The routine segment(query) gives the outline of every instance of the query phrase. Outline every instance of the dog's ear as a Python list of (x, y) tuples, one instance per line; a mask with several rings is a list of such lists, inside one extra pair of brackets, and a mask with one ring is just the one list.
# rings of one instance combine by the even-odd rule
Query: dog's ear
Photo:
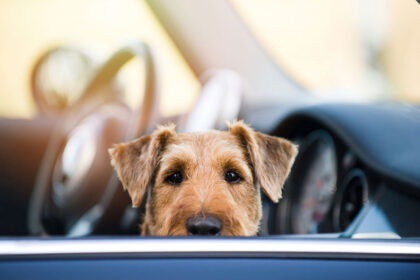
[(238, 121), (229, 125), (229, 131), (238, 138), (241, 144), (247, 151), (254, 169), (255, 175), (258, 182), (265, 194), (274, 202), (278, 202), (282, 195), (282, 187), (290, 171), (297, 153), (297, 146), (285, 139), (256, 132), (253, 130), (242, 121)]
[(160, 155), (164, 148), (169, 138), (175, 134), (175, 126), (173, 125), (159, 127), (152, 135), (144, 136), (131, 142), (116, 145), (109, 150), (111, 157), (111, 163), (115, 168), (125, 190), (127, 190), (131, 198), (133, 207), (138, 207), (141, 203), (146, 190), (152, 178), (154, 171), (157, 167)]

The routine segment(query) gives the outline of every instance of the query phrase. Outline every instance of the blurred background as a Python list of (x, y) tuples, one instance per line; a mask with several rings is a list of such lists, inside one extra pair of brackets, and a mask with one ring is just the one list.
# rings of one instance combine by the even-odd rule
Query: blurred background
[[(266, 0), (230, 0), (231, 5), (275, 62), (297, 81), (316, 95), (327, 98), (342, 95), (353, 100), (398, 100), (420, 103), (419, 83), (420, 69), (420, 31), (418, 27), (420, 16), (419, 4), (415, 1), (381, 0), (324, 0), (310, 1), (304, 0), (288, 1)], [(164, 117), (184, 113), (191, 107), (200, 89), (200, 84), (146, 2), (141, 0), (34, 0), (30, 1), (16, 0), (0, 0), (0, 7), (0, 116), (28, 118), (35, 115), (37, 110), (30, 92), (30, 74), (37, 59), (46, 51), (56, 46), (69, 46), (87, 51), (95, 62), (93, 68), (98, 67), (113, 52), (128, 41), (141, 40), (149, 44), (156, 54), (156, 62), (161, 82), (159, 110)], [(127, 98), (135, 102), (141, 84), (134, 60), (121, 71), (119, 79), (127, 94)]]
[[(87, 0), (69, 1), (65, 0), (53, 1), (48, 0), (22, 1), (1, 0), (0, 5), (0, 36), (1, 40), (0, 49), (0, 73), (1, 77), (0, 88), (0, 115), (14, 117), (32, 117), (37, 111), (30, 92), (30, 75), (34, 64), (41, 54), (54, 47), (61, 46), (69, 46), (83, 49), (97, 60), (97, 67), (114, 52), (122, 46), (135, 40), (141, 40), (149, 44), (156, 54), (161, 81), (161, 111), (166, 115), (178, 114), (184, 112), (190, 105), (199, 89), (199, 85), (173, 44), (154, 16), (150, 9), (144, 1), (136, 0)], [(142, 90), (137, 90), (142, 82), (137, 68), (138, 62), (133, 60), (128, 63), (120, 73), (120, 78), (131, 98), (139, 98), (138, 94)], [(60, 76), (56, 71), (55, 76)]]

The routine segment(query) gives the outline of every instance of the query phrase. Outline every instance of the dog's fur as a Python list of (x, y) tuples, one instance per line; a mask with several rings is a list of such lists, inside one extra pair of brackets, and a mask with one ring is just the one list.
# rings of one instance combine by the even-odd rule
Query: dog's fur
[[(148, 191), (145, 216), (141, 229), (142, 235), (187, 235), (186, 224), (187, 220), (192, 217), (211, 215), (217, 217), (222, 223), (221, 235), (252, 236), (257, 234), (262, 215), (260, 187), (273, 202), (280, 200), (282, 187), (289, 173), (297, 152), (297, 147), (287, 140), (256, 132), (242, 122), (235, 122), (229, 125), (229, 131), (215, 131), (177, 134), (173, 125), (159, 127), (154, 133), (125, 144), (119, 144), (110, 150), (113, 165), (124, 187), (129, 192), (134, 208), (139, 206), (148, 187)], [(175, 172), (181, 172), (184, 179), (180, 185), (169, 184), (166, 178)], [(223, 178), (226, 171), (235, 171), (242, 179), (236, 183), (229, 183)]]

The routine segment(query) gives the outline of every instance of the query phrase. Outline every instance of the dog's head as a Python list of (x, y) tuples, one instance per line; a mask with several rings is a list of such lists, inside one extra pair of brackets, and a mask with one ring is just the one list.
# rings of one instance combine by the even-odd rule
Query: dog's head
[(251, 236), (257, 234), (262, 212), (261, 208), (260, 187), (273, 202), (280, 200), (282, 187), (289, 173), (297, 152), (296, 146), (284, 139), (263, 134), (254, 131), (242, 122), (235, 122), (229, 126), (229, 131), (215, 131), (177, 134), (173, 126), (159, 127), (152, 135), (144, 136), (130, 143), (116, 145), (111, 151), (112, 162), (124, 187), (128, 191), (134, 207), (139, 206), (149, 187), (145, 217), (142, 229), (143, 235), (222, 235)]

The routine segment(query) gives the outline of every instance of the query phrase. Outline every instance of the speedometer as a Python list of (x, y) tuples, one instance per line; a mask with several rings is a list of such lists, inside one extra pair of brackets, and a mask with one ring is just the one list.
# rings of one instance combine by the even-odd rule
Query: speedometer
[(288, 206), (288, 233), (305, 234), (324, 232), (325, 231), (322, 227), (323, 223), (326, 219), (332, 204), (333, 198), (336, 191), (337, 175), (337, 167), (334, 143), (332, 137), (325, 131), (319, 130), (311, 133), (302, 140), (300, 146), (300, 154), (296, 161), (292, 176), (292, 185), (289, 191)]

